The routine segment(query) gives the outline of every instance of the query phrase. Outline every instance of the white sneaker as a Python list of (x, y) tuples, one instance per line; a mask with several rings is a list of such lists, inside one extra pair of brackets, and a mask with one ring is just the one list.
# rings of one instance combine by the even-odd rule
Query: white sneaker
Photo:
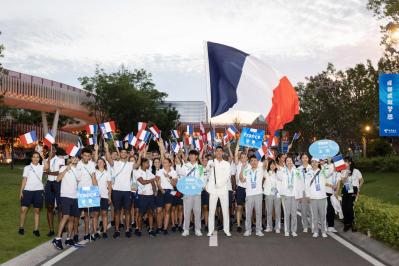
[(256, 232), (256, 235), (260, 237), (264, 236), (264, 235), (261, 231), (257, 231), (259, 232)]
[(214, 234), (212, 232), (208, 232), (207, 236), (210, 237)]
[(278, 234), (280, 233), (280, 230), (278, 229), (276, 229), (275, 233)]
[(295, 237), (297, 237), (298, 236), (296, 232), (292, 232), (292, 236)]
[(304, 228), (303, 231), (305, 233), (309, 232), (308, 231), (308, 228)]
[(327, 234), (326, 233), (322, 233), (322, 237), (325, 238), (327, 238)]
[(272, 232), (272, 230), (273, 229), (267, 228), (263, 231), (268, 232)]
[(285, 232), (284, 236), (285, 234), (285, 237), (289, 237), (289, 232)]
[(195, 235), (200, 237), (201, 235), (202, 237), (202, 232), (200, 230), (196, 230), (195, 233)]
[(184, 230), (182, 234), (183, 237), (189, 236), (189, 230)]
[(227, 237), (231, 237), (232, 236), (230, 232), (225, 232), (225, 234)]
[(312, 237), (317, 238), (319, 236), (318, 233), (313, 233)]
[(252, 236), (251, 235), (251, 231), (244, 231), (246, 232), (242, 235), (246, 237)]
[(326, 231), (330, 232), (337, 233), (337, 230), (333, 227), (328, 227), (328, 230)]

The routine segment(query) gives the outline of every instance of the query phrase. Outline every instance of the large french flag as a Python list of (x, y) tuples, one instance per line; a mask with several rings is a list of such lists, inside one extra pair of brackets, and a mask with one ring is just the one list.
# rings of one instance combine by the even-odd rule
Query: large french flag
[(220, 115), (230, 110), (230, 109), (248, 111), (265, 115), (270, 132), (274, 132), (284, 126), (284, 124), (293, 120), (295, 115), (299, 113), (299, 103), (297, 94), (294, 88), (286, 76), (280, 74), (272, 68), (255, 57), (249, 54), (232, 47), (207, 41), (206, 45), (207, 51), (210, 94), (211, 110), (211, 118)]

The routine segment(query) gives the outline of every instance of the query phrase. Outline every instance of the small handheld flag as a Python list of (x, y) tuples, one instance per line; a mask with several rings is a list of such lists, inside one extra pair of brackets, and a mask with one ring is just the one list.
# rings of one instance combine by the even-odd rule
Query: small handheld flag
[(87, 145), (92, 145), (96, 144), (95, 137), (91, 137), (87, 139)]
[(115, 123), (114, 121), (108, 121), (110, 122), (106, 122), (99, 125), (103, 134), (111, 132), (115, 132), (116, 128)]
[(204, 145), (202, 139), (196, 139), (194, 143), (196, 149), (200, 151), (200, 149), (201, 151)]
[(147, 127), (147, 123), (143, 122), (138, 122), (138, 132), (139, 132), (146, 129)]
[(94, 124), (95, 125), (86, 125), (85, 129), (87, 134), (96, 134), (98, 129), (98, 125)]
[(186, 132), (188, 135), (192, 136), (194, 131), (193, 128), (193, 126), (191, 125), (187, 125)]
[(160, 134), (161, 132), (156, 125), (153, 125), (153, 126), (149, 128), (151, 132), (156, 138), (160, 138), (161, 137)]
[(34, 130), (29, 132), (19, 136), (19, 137), (21, 141), (24, 145), (28, 145), (36, 141), (37, 141), (36, 132), (36, 130), (35, 132)]
[(255, 152), (255, 155), (259, 161), (267, 154), (268, 154), (268, 151), (267, 146), (263, 146)]
[(115, 147), (118, 148), (123, 148), (123, 141), (117, 140), (115, 140), (114, 143)]
[(80, 149), (84, 147), (83, 143), (81, 138), (79, 136), (78, 140), (77, 147)]
[(53, 135), (49, 132), (50, 133), (47, 133), (43, 140), (44, 144), (49, 147), (53, 144), (55, 143), (55, 139)]
[(178, 131), (176, 130), (171, 130), (171, 135), (173, 139), (178, 139), (180, 137)]
[(67, 147), (66, 152), (69, 156), (76, 157), (79, 153), (80, 149), (76, 146), (73, 144), (71, 144)]
[(227, 135), (228, 134), (230, 138), (234, 138), (236, 134), (238, 131), (232, 124), (226, 131)]
[(341, 171), (346, 169), (347, 167), (343, 159), (342, 155), (338, 155), (334, 157), (333, 156), (332, 160), (334, 163), (334, 165), (336, 169), (336, 171)]
[(173, 144), (172, 142), (172, 151), (176, 154), (179, 152), (181, 147), (180, 146), (180, 145), (174, 142)]
[(109, 139), (107, 140), (113, 139), (113, 136), (111, 132), (110, 132), (103, 134), (104, 139)]

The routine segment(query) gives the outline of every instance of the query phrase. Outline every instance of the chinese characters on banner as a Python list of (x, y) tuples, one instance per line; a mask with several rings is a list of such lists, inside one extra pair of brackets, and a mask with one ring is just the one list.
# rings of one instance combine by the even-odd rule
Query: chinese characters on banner
[(399, 136), (399, 74), (381, 74), (379, 77), (379, 102), (380, 132), (380, 136)]

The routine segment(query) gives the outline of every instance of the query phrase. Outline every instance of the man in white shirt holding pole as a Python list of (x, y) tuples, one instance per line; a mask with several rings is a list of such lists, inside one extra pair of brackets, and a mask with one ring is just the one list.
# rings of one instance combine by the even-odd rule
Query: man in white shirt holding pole
[(223, 217), (223, 226), (226, 236), (231, 236), (230, 230), (229, 211), (229, 203), (228, 194), (230, 175), (230, 165), (228, 161), (223, 160), (223, 156), (224, 152), (222, 146), (217, 146), (215, 152), (215, 159), (208, 162), (208, 166), (207, 167), (209, 175), (209, 180), (207, 186), (207, 190), (209, 193), (209, 214), (208, 227), (209, 229), (208, 236), (212, 236), (214, 231), (215, 216), (215, 212), (217, 204), (218, 199), (220, 199)]

